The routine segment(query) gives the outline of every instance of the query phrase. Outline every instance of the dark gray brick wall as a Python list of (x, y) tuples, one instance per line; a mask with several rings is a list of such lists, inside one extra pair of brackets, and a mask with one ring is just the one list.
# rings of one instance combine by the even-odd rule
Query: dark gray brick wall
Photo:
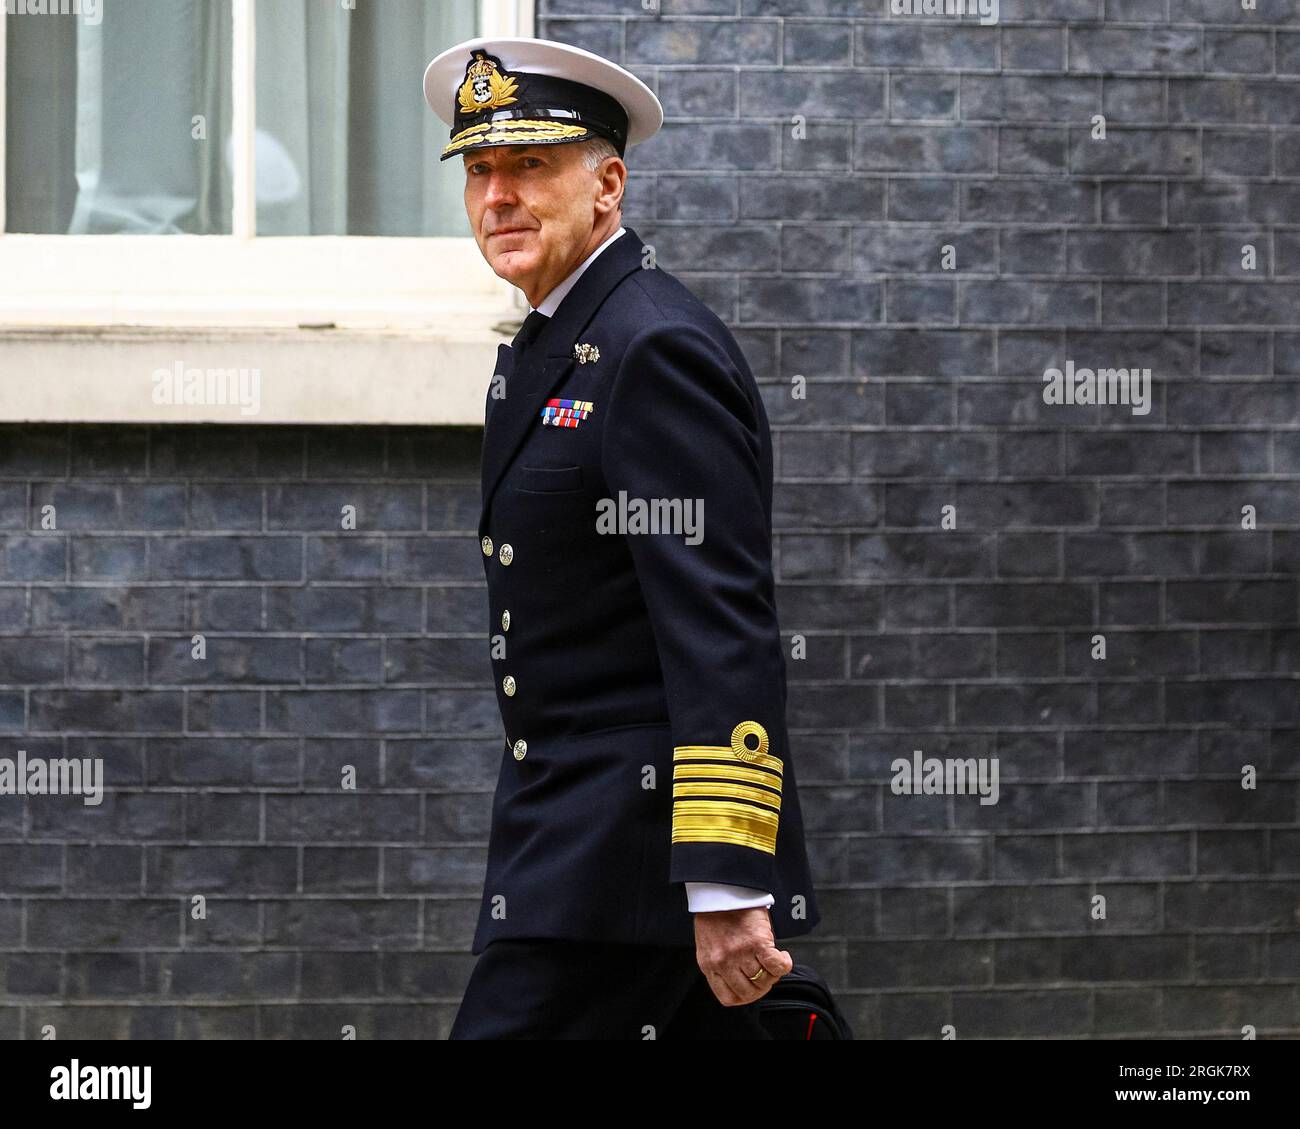
[[(661, 0), (546, 0), (541, 34), (610, 55), (655, 87), (669, 116), (662, 134), (632, 153), (627, 220), (733, 327), (762, 383), (779, 453), (775, 520), (783, 632), (806, 638), (806, 658), (791, 658), (791, 727), (827, 923), (793, 949), (831, 977), (864, 1035), (936, 1037), (950, 1023), (960, 1037), (1300, 1034), (1300, 682), (1300, 429), (1300, 8), (1262, 0), (1254, 13), (1202, 2), (1003, 1), (1000, 24), (888, 17), (884, 0)], [(1150, 367), (1153, 409), (1045, 405), (1042, 373), (1070, 360), (1080, 367)], [(928, 757), (997, 757), (1000, 800), (893, 794), (890, 763), (919, 749)], [(1244, 765), (1258, 770), (1257, 788), (1241, 788)], [(1241, 528), (1245, 505), (1256, 507), (1257, 529)], [(1093, 636), (1105, 636), (1107, 659), (1093, 659)], [(942, 528), (943, 506), (956, 507), (956, 529)], [(1255, 247), (1257, 269), (1242, 269), (1245, 244)], [(1092, 139), (1095, 114), (1105, 115), (1105, 140)]]
[[(486, 607), (477, 543), (479, 429), (23, 427), (0, 427), (0, 749), (4, 757), (103, 757), (104, 803), (87, 807), (80, 797), (0, 796), (0, 1037), (38, 1038), (48, 1023), (63, 1037), (337, 1037), (346, 1024), (365, 1037), (445, 1037), (474, 959), (468, 951), (485, 861), (489, 806), (502, 740), (482, 631)], [(356, 531), (339, 529), (344, 506), (357, 507)], [(57, 529), (41, 529), (46, 506), (55, 506)], [(192, 657), (197, 635), (206, 643), (206, 659)]]
[[(1039, 1037), (1300, 1035), (1300, 489), (1300, 10), (1288, 0), (1260, 0), (1253, 12), (1206, 0), (1003, 0), (999, 25), (888, 18), (876, 0), (662, 0), (548, 0), (538, 31), (622, 61), (657, 89), (669, 115), (663, 134), (632, 152), (626, 219), (733, 328), (763, 386), (777, 449), (776, 548), (782, 630), (807, 644), (789, 663), (791, 735), (825, 922), (789, 948), (826, 974), (863, 1037)], [(500, 733), (482, 634), (484, 599), (476, 543), (478, 429), (0, 428), (0, 744), (5, 754), (103, 756), (110, 786), (104, 802), (0, 797), (0, 1037), (169, 1035), (246, 1037), (445, 1036), (467, 975)], [(1044, 404), (1043, 370), (1065, 365), (1151, 368), (1152, 410)], [(890, 763), (918, 749), (928, 757), (997, 758), (1001, 798), (894, 795)], [(358, 531), (338, 531), (342, 506), (358, 506)], [(57, 506), (58, 530), (39, 528), (45, 505)]]

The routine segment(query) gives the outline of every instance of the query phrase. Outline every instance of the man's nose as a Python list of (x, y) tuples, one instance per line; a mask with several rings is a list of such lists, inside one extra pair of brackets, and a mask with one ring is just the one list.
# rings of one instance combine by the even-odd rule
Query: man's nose
[(513, 204), (515, 199), (512, 178), (506, 174), (498, 171), (494, 171), (489, 174), (489, 179), (485, 199), (488, 206), (493, 207)]

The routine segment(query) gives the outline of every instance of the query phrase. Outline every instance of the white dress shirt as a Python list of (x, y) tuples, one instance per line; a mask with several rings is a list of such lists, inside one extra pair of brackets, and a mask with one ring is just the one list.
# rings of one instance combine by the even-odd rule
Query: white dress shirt
[[(685, 882), (689, 912), (707, 912), (774, 905), (774, 896), (759, 889), (715, 883), (699, 882)], [(600, 254), (626, 231), (621, 227), (606, 240), (564, 280), (546, 295), (535, 311), (552, 318), (559, 306), (584, 272)]]

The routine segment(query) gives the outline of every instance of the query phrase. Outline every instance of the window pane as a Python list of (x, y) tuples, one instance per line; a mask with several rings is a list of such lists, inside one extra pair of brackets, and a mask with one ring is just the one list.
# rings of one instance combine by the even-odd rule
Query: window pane
[(259, 235), (469, 236), (463, 202), (464, 171), (461, 160), (438, 161), (450, 131), (423, 101), (421, 82), (426, 63), (447, 47), (478, 34), (478, 0), (389, 0), (346, 8), (337, 0), (277, 0), (257, 4), (257, 222)]
[(77, 15), (18, 9), (7, 17), (7, 230), (11, 232), (73, 234), (209, 234), (230, 232), (232, 180), (226, 149), (231, 119), (231, 0), (133, 0), (129, 3), (82, 2)]

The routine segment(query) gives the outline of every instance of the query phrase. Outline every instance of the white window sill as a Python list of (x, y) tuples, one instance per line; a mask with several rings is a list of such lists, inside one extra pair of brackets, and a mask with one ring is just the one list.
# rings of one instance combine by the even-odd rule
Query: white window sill
[[(413, 327), (289, 328), (282, 326), (228, 328), (221, 326), (0, 326), (0, 422), (315, 424), (480, 425), (499, 343), (510, 340), (512, 311), (498, 307), (493, 317), (485, 309), (458, 323)], [(158, 372), (175, 373), (179, 364), (182, 373), (204, 372), (202, 403), (158, 403), (157, 388), (175, 388), (176, 381), (160, 382)], [(244, 388), (257, 391), (241, 402), (236, 381), (208, 380), (208, 370), (246, 371)]]
[[(365, 238), (236, 239), (227, 237), (149, 236), (60, 237), (0, 235), (0, 421), (13, 422), (480, 424), (499, 343), (510, 339), (527, 309), (518, 292), (489, 269), (472, 238), (387, 239)], [(183, 373), (257, 373), (255, 404), (204, 392), (197, 402), (157, 402), (155, 373), (179, 367)]]

